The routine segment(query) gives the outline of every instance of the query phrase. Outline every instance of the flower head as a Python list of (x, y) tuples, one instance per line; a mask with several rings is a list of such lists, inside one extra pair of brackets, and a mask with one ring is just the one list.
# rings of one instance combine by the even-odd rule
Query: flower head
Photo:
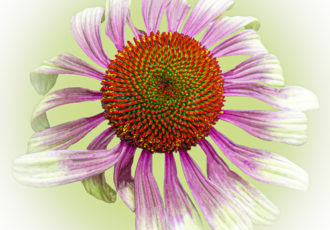
[[(200, 216), (190, 197), (183, 188), (178, 177), (174, 154), (180, 155), (182, 169), (193, 196), (211, 229), (251, 229), (254, 224), (270, 223), (277, 214), (277, 208), (257, 189), (229, 168), (206, 137), (210, 137), (228, 159), (244, 172), (256, 180), (298, 189), (305, 189), (308, 181), (306, 173), (292, 162), (272, 152), (236, 144), (225, 136), (214, 127), (218, 120), (229, 122), (241, 128), (252, 135), (267, 141), (275, 141), (296, 145), (303, 144), (306, 139), (306, 117), (302, 111), (318, 107), (317, 99), (313, 93), (304, 88), (295, 86), (280, 88), (284, 83), (278, 58), (267, 51), (260, 41), (256, 31), (260, 25), (254, 17), (229, 17), (220, 15), (233, 4), (233, 0), (199, 0), (192, 10), (185, 0), (142, 0), (142, 14), (145, 25), (145, 31), (135, 28), (130, 16), (130, 0), (107, 0), (105, 9), (101, 7), (87, 9), (75, 15), (71, 23), (73, 35), (81, 48), (103, 71), (70, 54), (62, 54), (46, 62), (31, 73), (31, 82), (39, 94), (46, 95), (32, 116), (31, 126), (35, 131), (29, 142), (28, 149), (30, 153), (17, 158), (14, 163), (14, 176), (22, 183), (39, 187), (60, 185), (81, 180), (87, 192), (99, 199), (110, 203), (115, 201), (117, 192), (130, 209), (136, 213), (136, 229), (200, 229)], [(61, 105), (87, 101), (98, 101), (101, 110), (96, 115), (50, 127), (46, 112)], [(100, 81), (100, 89), (67, 88), (49, 93), (60, 74), (84, 75)], [(255, 98), (272, 106), (277, 110), (226, 110), (226, 98), (236, 96)], [(164, 203), (152, 171), (152, 154), (163, 154), (165, 158)], [(109, 127), (101, 133), (83, 151), (68, 148), (79, 141), (105, 120)], [(101, 42), (100, 27), (104, 14), (106, 33), (118, 50), (113, 60), (109, 58)], [(194, 146), (199, 146), (207, 158), (207, 177), (187, 152)], [(245, 54), (249, 57), (232, 69), (224, 72), (218, 58)], [(105, 171), (114, 166), (113, 178), (116, 189), (111, 188), (106, 182)], [(142, 149), (134, 177), (130, 174), (136, 149)], [(161, 33), (159, 27), (163, 14), (166, 14), (168, 30)], [(134, 39), (130, 41), (125, 38), (125, 27), (127, 23), (134, 34)], [(108, 145), (116, 135), (120, 140), (119, 144), (111, 150)], [(195, 36), (205, 29), (202, 38), (198, 41)]]

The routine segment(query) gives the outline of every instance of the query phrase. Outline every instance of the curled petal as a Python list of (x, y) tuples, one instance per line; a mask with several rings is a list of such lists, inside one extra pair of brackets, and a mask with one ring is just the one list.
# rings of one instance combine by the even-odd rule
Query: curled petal
[(142, 0), (142, 13), (146, 29), (147, 35), (151, 32), (157, 33), (155, 32), (157, 32), (163, 15), (167, 7), (170, 2), (170, 0)]
[(210, 132), (211, 137), (217, 144), (222, 151), (234, 164), (251, 177), (255, 179), (266, 183), (275, 184), (301, 190), (307, 189), (308, 183), (308, 176), (305, 171), (285, 158), (269, 151), (238, 145), (234, 143), (213, 128)]
[(215, 21), (207, 28), (200, 41), (202, 45), (203, 45), (207, 48), (209, 48), (213, 45), (219, 41), (236, 32), (243, 28), (248, 29), (253, 28), (251, 29), (258, 30), (260, 25), (257, 19), (253, 17), (247, 16), (240, 16), (230, 17), (224, 16)]
[(49, 124), (46, 113), (49, 110), (58, 106), (71, 103), (75, 103), (87, 101), (98, 100), (102, 98), (102, 93), (98, 91), (94, 91), (82, 88), (67, 88), (53, 92), (48, 95), (40, 102), (38, 106), (35, 110), (32, 116), (31, 124), (32, 128), (36, 131), (40, 131), (49, 128)]
[(253, 111), (241, 110), (243, 111), (235, 110), (224, 110), (223, 113), (218, 117), (222, 120), (232, 123), (245, 130), (251, 134), (261, 139), (271, 141), (277, 141), (289, 144), (296, 145), (304, 144), (307, 138), (306, 134), (307, 124), (306, 125), (307, 119), (303, 112), (291, 111)]
[(233, 69), (224, 73), (225, 84), (250, 83), (255, 83), (259, 82), (267, 85), (274, 86), (280, 86), (284, 84), (284, 79), (282, 75), (282, 69), (278, 60), (277, 57), (271, 54), (263, 54), (254, 56), (244, 61), (238, 65)]
[(28, 146), (28, 151), (33, 152), (42, 151), (48, 149), (65, 149), (69, 147), (80, 140), (103, 121), (105, 120), (103, 113), (101, 113), (94, 116), (80, 119), (62, 124), (43, 130), (34, 134), (29, 141)]
[(218, 57), (216, 58), (235, 55), (253, 55), (253, 56), (261, 54), (267, 54), (268, 52), (259, 39), (259, 35), (254, 30), (248, 29), (242, 31), (231, 37), (222, 42), (213, 48), (211, 51), (214, 55), (214, 57)]
[(234, 1), (232, 0), (199, 0), (193, 9), (184, 26), (182, 30), (182, 33), (188, 35), (192, 37), (199, 33), (215, 19), (225, 11), (233, 5)]
[(165, 206), (169, 228), (174, 230), (179, 229), (193, 230), (194, 229), (196, 230), (201, 229), (201, 220), (196, 209), (191, 200), (189, 196), (184, 190), (177, 176), (177, 172), (174, 158), (172, 153), (165, 153), (165, 171), (164, 190)]
[(35, 89), (39, 94), (44, 95), (55, 85), (57, 78), (59, 74), (70, 74), (81, 75), (97, 79), (98, 80), (103, 80), (104, 73), (90, 65), (78, 58), (70, 54), (62, 54), (50, 60), (45, 62), (40, 66), (32, 72), (30, 74), (30, 79), (32, 84)]
[(186, 0), (172, 0), (166, 10), (167, 19), (168, 25), (168, 31), (174, 31), (172, 32), (179, 31), (179, 30), (191, 7), (188, 4)]
[(156, 182), (153, 176), (152, 171), (152, 153), (145, 150), (143, 150), (137, 165), (135, 175), (135, 187), (136, 223), (135, 225), (137, 230), (147, 229), (150, 230), (156, 229), (165, 230), (166, 228), (166, 219), (164, 207), (162, 199)]
[(85, 11), (80, 12), (73, 17), (71, 23), (71, 29), (74, 36), (77, 42), (83, 51), (96, 63), (105, 68), (106, 68), (110, 60), (103, 48), (100, 33), (100, 27), (102, 18), (104, 14), (104, 7), (98, 7), (96, 8), (90, 8), (83, 10)]

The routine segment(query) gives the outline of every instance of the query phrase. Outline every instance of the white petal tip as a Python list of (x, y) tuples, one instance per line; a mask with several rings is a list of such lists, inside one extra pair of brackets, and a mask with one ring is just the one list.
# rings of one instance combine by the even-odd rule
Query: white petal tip
[(31, 72), (30, 75), (30, 79), (31, 83), (39, 95), (44, 95), (50, 91), (50, 89), (52, 89), (56, 82), (58, 75), (59, 74), (47, 74), (36, 72)]

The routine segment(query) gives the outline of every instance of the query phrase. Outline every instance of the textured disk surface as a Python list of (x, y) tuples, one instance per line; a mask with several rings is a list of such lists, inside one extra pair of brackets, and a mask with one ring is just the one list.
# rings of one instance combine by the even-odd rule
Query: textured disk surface
[(154, 152), (171, 152), (181, 150), (188, 150), (200, 140), (207, 136), (212, 126), (216, 123), (224, 102), (223, 91), (223, 78), (221, 70), (216, 58), (213, 58), (211, 53), (197, 41), (185, 35), (177, 33), (159, 33), (141, 36), (132, 43), (130, 42), (116, 55), (116, 59), (112, 60), (102, 82), (102, 105), (109, 123), (116, 131), (118, 137), (138, 147)]

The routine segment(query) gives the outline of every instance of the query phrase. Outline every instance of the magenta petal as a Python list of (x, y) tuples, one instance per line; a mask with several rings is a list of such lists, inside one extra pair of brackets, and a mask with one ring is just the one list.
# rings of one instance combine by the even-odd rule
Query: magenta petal
[(184, 190), (177, 176), (176, 164), (172, 153), (165, 153), (165, 171), (164, 190), (165, 206), (169, 228), (174, 230), (179, 229), (200, 229), (201, 224), (201, 220), (196, 209), (189, 196)]
[(197, 165), (190, 157), (186, 151), (180, 151), (181, 162), (183, 169), (184, 174), (186, 178), (187, 182), (196, 201), (201, 210), (212, 229), (239, 229), (246, 230), (251, 229), (252, 225), (251, 221), (248, 217), (243, 215), (237, 212), (237, 206), (233, 205), (230, 200), (227, 200), (220, 188), (212, 182), (206, 178), (204, 176)]
[(201, 140), (199, 144), (203, 150), (206, 154), (207, 158), (207, 170), (208, 178), (224, 191), (228, 199), (234, 203), (237, 207), (239, 212), (243, 215), (247, 215), (250, 217), (254, 224), (267, 224), (272, 222), (278, 214), (278, 209), (274, 206), (272, 202), (267, 199), (260, 191), (247, 182), (234, 172), (229, 169), (227, 165), (218, 155), (210, 143), (206, 140)]
[(100, 28), (101, 22), (104, 12), (104, 7), (98, 7), (96, 8), (89, 8), (77, 14), (72, 18), (71, 25), (71, 29), (74, 36), (77, 42), (83, 51), (96, 63), (105, 68), (106, 68), (109, 62), (109, 58), (105, 52), (102, 43), (100, 33)]
[(174, 31), (172, 32), (179, 31), (179, 30), (191, 7), (187, 4), (186, 0), (172, 0), (166, 10), (167, 19), (168, 25), (168, 31)]
[(135, 175), (135, 187), (136, 223), (135, 225), (137, 230), (142, 230), (146, 229), (150, 230), (157, 229), (166, 230), (166, 217), (163, 203), (161, 195), (154, 177), (152, 173), (152, 153), (146, 150), (143, 150), (137, 165)]
[(100, 149), (106, 149), (109, 144), (114, 137), (115, 136), (115, 132), (111, 127), (105, 130), (95, 138), (94, 139), (88, 146), (87, 149), (91, 150)]
[(66, 89), (59, 90), (51, 93), (44, 98), (39, 104), (32, 116), (31, 124), (32, 128), (36, 131), (40, 131), (50, 127), (47, 118), (46, 112), (51, 109), (65, 104), (74, 103), (97, 100), (101, 99), (102, 93), (98, 91), (94, 91), (82, 88), (64, 88)]
[(131, 175), (131, 168), (133, 163), (134, 155), (136, 149), (137, 148), (127, 143), (125, 143), (124, 149), (123, 151), (125, 152), (119, 160), (114, 169), (114, 183), (116, 187), (117, 191), (121, 198), (128, 207), (133, 211), (135, 210), (134, 189), (134, 180)]
[(163, 15), (167, 7), (170, 2), (170, 0), (142, 0), (142, 13), (146, 29), (147, 35), (151, 32), (157, 33), (155, 32), (157, 32)]
[(28, 148), (29, 152), (34, 152), (41, 151), (49, 149), (65, 149), (69, 147), (80, 140), (103, 121), (105, 120), (103, 113), (101, 113), (94, 116), (80, 119), (62, 124), (43, 130), (34, 134), (29, 141)]
[(182, 33), (188, 35), (192, 37), (199, 33), (215, 19), (231, 6), (233, 4), (233, 0), (199, 0), (193, 9), (186, 22), (182, 30)]

